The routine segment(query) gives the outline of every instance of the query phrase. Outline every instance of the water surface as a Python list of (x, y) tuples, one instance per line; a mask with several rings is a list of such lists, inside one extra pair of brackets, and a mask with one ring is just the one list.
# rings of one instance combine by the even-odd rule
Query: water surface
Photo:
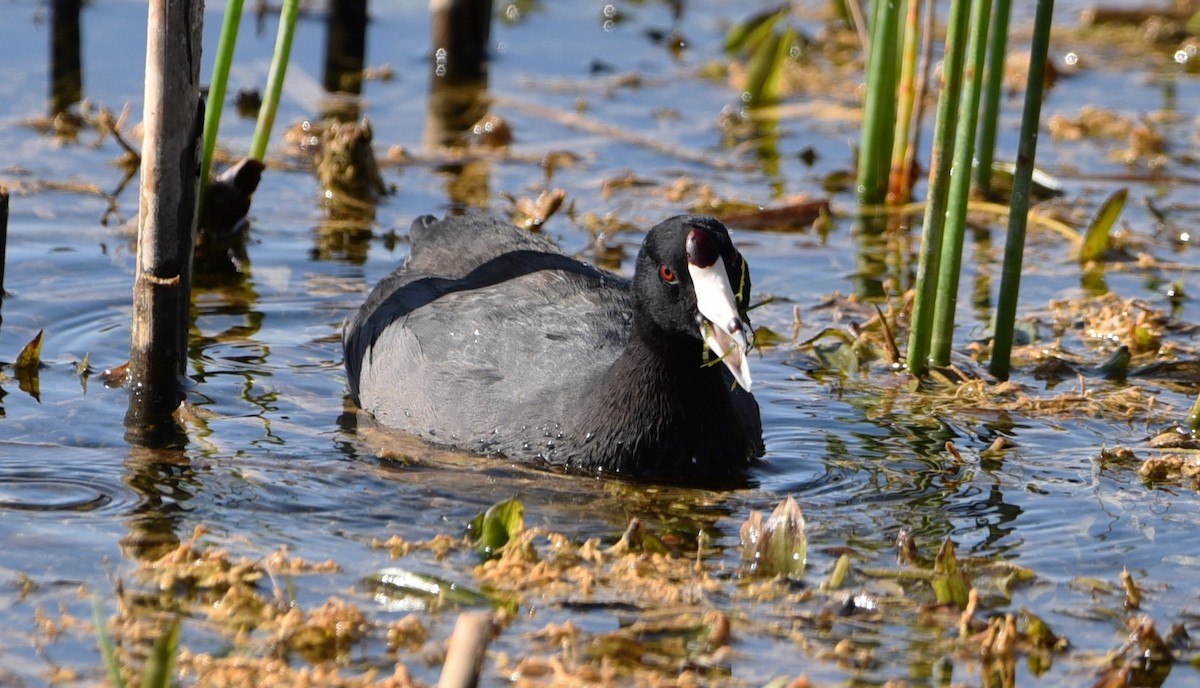
[[(134, 250), (118, 219), (136, 216), (136, 187), (115, 195), (115, 219), (104, 196), (45, 186), (45, 181), (92, 184), (111, 194), (122, 179), (114, 143), (85, 130), (73, 143), (42, 135), (24, 123), (48, 112), (48, 12), (44, 3), (7, 2), (0, 30), (0, 182), (13, 188), (0, 357), (7, 365), (39, 330), (45, 331), (38, 395), (0, 381), (0, 684), (40, 685), (65, 666), (87, 684), (102, 678), (100, 659), (86, 627), (50, 637), (36, 613), (89, 618), (89, 592), (113, 610), (113, 580), (205, 526), (204, 541), (256, 558), (283, 547), (309, 560), (339, 562), (340, 572), (297, 578), (297, 601), (317, 605), (334, 591), (360, 602), (383, 624), (398, 614), (372, 602), (361, 579), (394, 561), (370, 541), (458, 534), (480, 509), (518, 494), (526, 502), (526, 520), (576, 538), (616, 539), (633, 516), (657, 527), (683, 520), (709, 529), (733, 569), (739, 526), (749, 513), (795, 495), (809, 521), (809, 585), (822, 580), (846, 545), (863, 565), (891, 566), (896, 533), (906, 529), (929, 556), (949, 537), (964, 556), (1011, 562), (1037, 574), (989, 614), (1031, 609), (1074, 647), (1037, 680), (1019, 663), (1017, 685), (1077, 685), (1095, 680), (1098, 658), (1125, 642), (1125, 619), (1145, 614), (1163, 629), (1180, 622), (1195, 635), (1200, 580), (1194, 575), (1200, 502), (1192, 486), (1146, 484), (1133, 463), (1102, 461), (1102, 449), (1139, 443), (1191, 404), (1185, 394), (1152, 389), (1163, 410), (1146, 420), (1016, 413), (924, 403), (898, 375), (828, 372), (794, 342), (766, 349), (753, 363), (769, 453), (749, 488), (720, 494), (676, 493), (512, 470), (499, 461), (438, 461), (417, 468), (383, 460), (346, 411), (338, 331), (368, 289), (407, 255), (402, 235), (413, 216), (445, 210), (455, 195), (459, 167), (417, 163), (383, 170), (398, 192), (380, 205), (368, 233), (330, 230), (314, 174), (301, 170), (269, 170), (255, 197), (248, 257), (239, 275), (199, 279), (194, 299), (187, 447), (180, 452), (132, 449), (123, 438), (126, 392), (76, 368), (86, 358), (94, 371), (121, 364), (128, 356)], [(702, 64), (719, 58), (724, 29), (749, 11), (738, 2), (704, 0), (674, 17), (668, 4), (616, 3), (628, 20), (606, 30), (598, 5), (583, 9), (558, 3), (520, 3), (519, 21), (494, 23), (490, 91), (515, 131), (514, 156), (473, 163), (486, 208), (505, 212), (503, 193), (528, 197), (551, 185), (565, 189), (573, 211), (554, 216), (545, 229), (570, 251), (586, 250), (585, 214), (610, 215), (644, 228), (681, 209), (655, 190), (602, 193), (603, 182), (629, 171), (663, 187), (685, 175), (725, 196), (766, 205), (789, 193), (821, 194), (821, 177), (849, 166), (858, 123), (815, 119), (783, 122), (772, 173), (752, 151), (723, 147), (717, 116), (740, 101), (728, 84), (695, 77)], [(791, 336), (794, 304), (804, 318), (798, 342), (859, 315), (836, 319), (822, 303), (872, 286), (862, 255), (885, 265), (889, 257), (871, 254), (851, 218), (842, 216), (828, 235), (734, 232), (761, 291), (778, 301), (756, 312), (756, 323)], [(1162, 110), (1180, 114), (1168, 127), (1171, 172), (1194, 174), (1200, 92), (1194, 77), (1152, 58), (1117, 61), (1106, 46), (1067, 41), (1055, 54), (1077, 49), (1089, 67), (1051, 89), (1046, 116), (1095, 102), (1135, 118)], [(876, 684), (894, 678), (934, 686), (937, 630), (897, 619), (865, 625), (854, 637), (874, 647), (876, 663), (860, 669), (817, 659), (785, 639), (748, 631), (736, 639), (730, 679), (750, 686), (805, 672), (818, 684)], [(367, 63), (394, 67), (393, 81), (367, 81), (362, 98), (378, 149), (422, 150), (428, 21), (424, 3), (380, 2), (372, 6)], [(107, 0), (83, 8), (83, 96), (140, 120), (145, 4)], [(1195, 244), (1157, 225), (1139, 198), (1172, 209), (1172, 226), (1196, 233), (1195, 184), (1132, 183), (1127, 230), (1149, 254), (1184, 265), (1176, 271), (1109, 270), (1111, 291), (1165, 309), (1164, 283), (1183, 279), (1187, 293), (1197, 293)], [(1146, 172), (1110, 161), (1111, 142), (1069, 143), (1042, 136), (1041, 161), (1066, 181), (1065, 211), (1087, 214), (1118, 185), (1107, 176)], [(1045, 312), (1047, 301), (1085, 294), (1068, 245), (1053, 233), (1032, 233), (1022, 308)], [(284, 126), (319, 114), (324, 26), (315, 13), (301, 19), (280, 121)], [(961, 300), (961, 343), (983, 331), (994, 299), (1003, 231), (978, 234), (967, 246), (968, 284), (992, 275), (979, 298)], [(580, 110), (597, 120), (739, 165), (732, 171), (569, 127), (551, 113)], [(259, 86), (265, 74), (276, 22), (246, 19), (230, 89)], [(528, 632), (570, 617), (591, 633), (614, 629), (620, 619), (611, 612), (547, 609), (506, 629), (494, 647), (520, 654)], [(1120, 612), (1119, 595), (1078, 581), (1095, 578), (1117, 589), (1125, 568), (1146, 590), (1140, 612)], [(470, 557), (442, 561), (418, 553), (404, 564), (469, 583)], [(221, 144), (238, 154), (247, 148), (253, 125), (228, 106)], [(557, 149), (581, 156), (548, 180), (537, 159)], [(1021, 101), (1006, 102), (1004, 154), (1011, 158)], [(209, 632), (185, 625), (185, 644), (208, 652), (220, 644)], [(686, 37), (687, 49), (677, 58), (654, 37), (672, 29)], [(222, 7), (207, 9), (206, 63), (211, 55)], [(454, 614), (429, 614), (432, 638), (448, 635)], [(1166, 685), (1196, 684), (1196, 669), (1180, 662)], [(610, 239), (626, 246), (626, 271), (642, 235), (633, 231)], [(434, 682), (437, 668), (403, 655), (415, 675)], [(979, 455), (999, 436), (1016, 444), (997, 458)], [(1183, 323), (1200, 320), (1200, 308), (1190, 299), (1175, 314)], [(1058, 3), (1061, 26), (1073, 25), (1077, 3)], [(639, 87), (617, 86), (611, 74), (641, 74)], [(854, 105), (857, 83), (827, 100)], [(832, 203), (849, 216), (855, 199), (839, 192)], [(950, 440), (968, 457), (959, 465), (943, 449)], [(810, 146), (819, 157), (810, 169), (798, 153)], [(375, 637), (364, 651), (377, 663), (382, 657)], [(976, 685), (980, 676), (956, 673), (953, 681)], [(916, 240), (898, 242), (909, 261)]]

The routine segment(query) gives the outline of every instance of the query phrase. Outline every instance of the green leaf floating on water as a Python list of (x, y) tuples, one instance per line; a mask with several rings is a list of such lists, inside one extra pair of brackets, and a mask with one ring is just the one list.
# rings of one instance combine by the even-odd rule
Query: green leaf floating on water
[(1129, 189), (1123, 188), (1113, 193), (1101, 206), (1086, 233), (1078, 257), (1081, 264), (1103, 259), (1108, 249), (1111, 230), (1124, 207)]
[(380, 570), (367, 578), (375, 590), (377, 599), (404, 610), (413, 611), (424, 610), (432, 606), (450, 605), (458, 607), (510, 607), (509, 603), (435, 576), (410, 571), (396, 567), (389, 567)]
[(473, 539), (473, 546), (484, 558), (495, 558), (507, 543), (518, 535), (524, 529), (523, 514), (524, 510), (523, 503), (516, 498), (512, 498), (494, 505), (478, 515), (468, 524), (468, 533)]
[(964, 573), (960, 568), (955, 552), (955, 547), (952, 541), (947, 539), (943, 543), (935, 558), (934, 567), (934, 574), (931, 580), (931, 584), (938, 604), (954, 604), (964, 609), (968, 602), (970, 585)]
[(761, 512), (753, 511), (741, 528), (741, 545), (743, 559), (751, 562), (751, 571), (756, 574), (766, 576), (782, 575), (796, 579), (802, 578), (805, 569), (807, 546), (804, 517), (799, 506), (790, 495), (786, 500), (780, 503), (764, 523)]

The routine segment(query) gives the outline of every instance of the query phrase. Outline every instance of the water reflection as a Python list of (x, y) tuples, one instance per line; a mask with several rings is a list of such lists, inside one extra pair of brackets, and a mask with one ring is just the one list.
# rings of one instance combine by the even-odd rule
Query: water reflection
[(202, 487), (201, 481), (197, 478), (186, 453), (180, 450), (160, 450), (134, 447), (125, 461), (123, 482), (139, 496), (139, 503), (127, 512), (125, 519), (127, 533), (120, 541), (122, 552), (127, 559), (139, 561), (155, 561), (180, 544), (179, 531), (183, 520), (189, 512), (186, 504)]
[(82, 100), (81, 31), (80, 14), (83, 0), (53, 0), (51, 8), (50, 55), (50, 113), (56, 115), (65, 111), (72, 105)]
[(492, 0), (448, 0), (433, 3), (431, 32), (430, 88), (423, 144), (427, 149), (462, 146), (466, 131), (487, 114), (488, 56)]
[[(328, 4), (327, 25), (323, 79), (324, 89), (331, 93), (361, 94), (366, 46), (366, 31), (368, 23), (367, 0), (340, 0)], [(356, 114), (350, 119), (358, 119)]]

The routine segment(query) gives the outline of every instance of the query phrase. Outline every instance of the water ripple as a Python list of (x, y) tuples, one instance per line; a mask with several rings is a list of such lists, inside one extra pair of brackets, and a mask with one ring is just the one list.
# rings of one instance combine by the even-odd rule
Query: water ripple
[(3, 454), (20, 458), (0, 458), (0, 510), (33, 513), (104, 512), (121, 514), (137, 502), (137, 495), (121, 481), (121, 457), (110, 451), (10, 442), (1, 442), (0, 448)]

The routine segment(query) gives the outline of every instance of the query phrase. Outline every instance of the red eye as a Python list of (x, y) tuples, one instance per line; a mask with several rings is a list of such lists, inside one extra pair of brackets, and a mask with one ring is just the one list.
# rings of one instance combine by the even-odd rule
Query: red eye
[(662, 280), (667, 283), (672, 284), (677, 283), (677, 277), (673, 269), (667, 265), (660, 265), (659, 273)]

